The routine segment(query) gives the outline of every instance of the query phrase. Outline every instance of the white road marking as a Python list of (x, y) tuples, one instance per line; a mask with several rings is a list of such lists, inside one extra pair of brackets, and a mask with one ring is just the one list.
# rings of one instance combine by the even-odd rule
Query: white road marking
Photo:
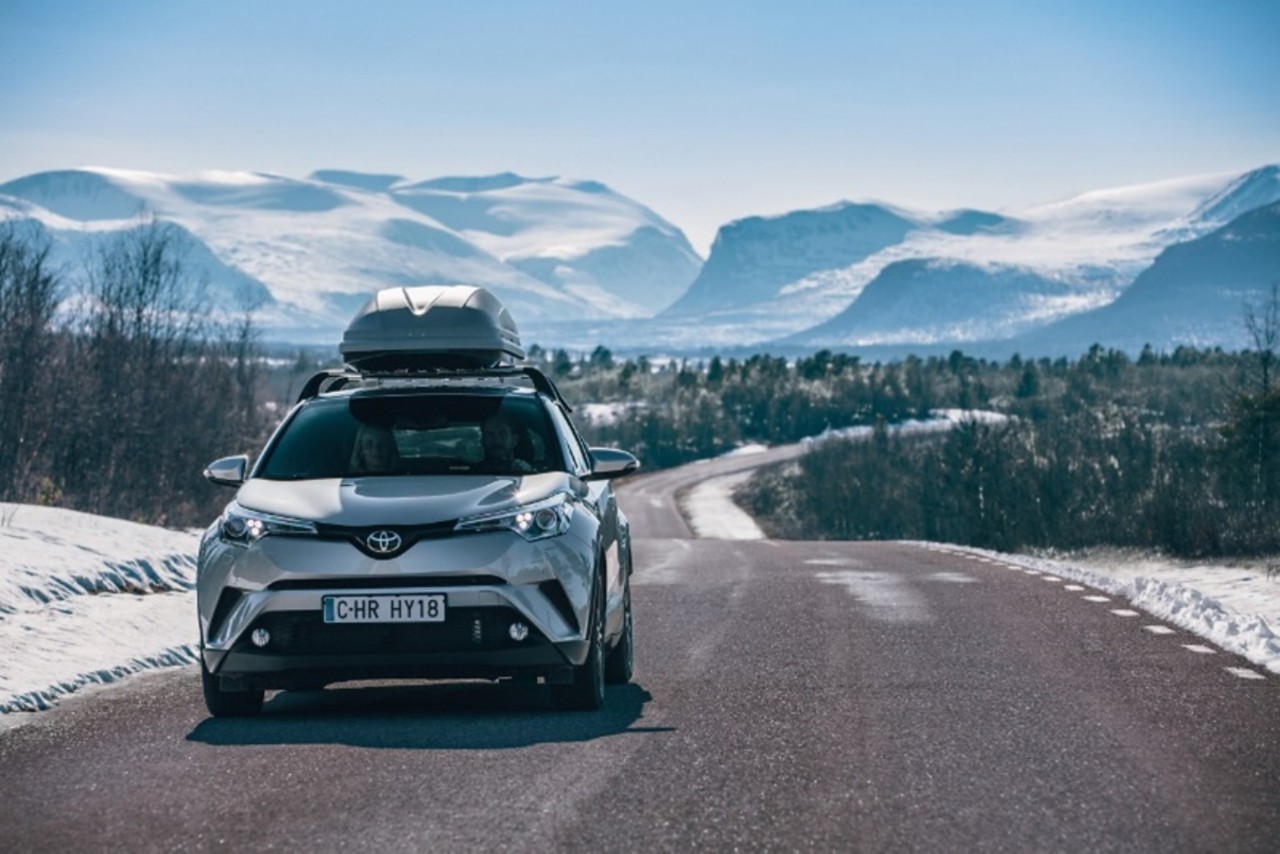
[(1207, 646), (1195, 644), (1183, 644), (1184, 648), (1190, 651), (1201, 654), (1216, 654), (1216, 650)]
[(1030, 576), (1040, 576), (1041, 574), (1040, 572), (1033, 570), (1023, 570), (1024, 573)]
[(1131, 617), (1140, 616), (1139, 612), (1127, 609), (1114, 609), (1110, 612), (1115, 615), (1123, 617)]
[(1152, 634), (1163, 635), (1171, 635), (1176, 634), (1175, 630), (1163, 625), (1148, 625), (1143, 628)]
[(1052, 583), (1060, 583), (1063, 579), (1053, 576), (1043, 576), (1041, 580)]
[(1226, 667), (1225, 670), (1235, 676), (1246, 679), (1266, 679), (1264, 675), (1252, 670), (1246, 668), (1230, 667)]
[(1081, 597), (1086, 601), (1101, 603), (1103, 603), (1111, 601), (1109, 597), (1093, 595)]
[(1086, 588), (1080, 585), (1073, 585), (1065, 585), (1064, 590), (1073, 592), (1077, 592), (1084, 591)]

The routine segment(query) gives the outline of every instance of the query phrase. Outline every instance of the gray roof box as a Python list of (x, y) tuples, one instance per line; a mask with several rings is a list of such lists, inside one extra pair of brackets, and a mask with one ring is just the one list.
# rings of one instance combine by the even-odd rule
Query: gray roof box
[(362, 373), (425, 370), (480, 369), (512, 364), (525, 358), (516, 323), (500, 300), (483, 288), (463, 285), (444, 285), (385, 289), (375, 294), (357, 314), (346, 329), (339, 349), (346, 362)]

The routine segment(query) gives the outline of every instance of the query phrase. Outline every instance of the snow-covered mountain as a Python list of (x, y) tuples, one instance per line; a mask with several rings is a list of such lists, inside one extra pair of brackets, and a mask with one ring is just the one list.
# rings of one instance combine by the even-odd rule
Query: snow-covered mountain
[(1255, 346), (1248, 338), (1242, 321), (1247, 304), (1258, 308), (1268, 299), (1272, 286), (1280, 286), (1280, 203), (1274, 203), (1241, 214), (1227, 225), (1204, 236), (1169, 247), (1113, 303), (1070, 317), (1010, 341), (1013, 350), (1058, 355), (1077, 355), (1095, 343), (1134, 353), (1147, 344), (1167, 353), (1180, 345), (1237, 349)]
[(773, 299), (784, 286), (817, 272), (849, 267), (890, 246), (897, 245), (920, 224), (884, 205), (844, 203), (816, 210), (798, 211), (774, 218), (753, 217), (732, 222), (719, 230), (707, 261), (685, 295), (663, 314), (669, 318), (737, 309)]
[(685, 291), (702, 262), (681, 231), (645, 207), (595, 181), (571, 181), (555, 178), (530, 179), (508, 173), (480, 178), (446, 178), (390, 187), (390, 194), (398, 203), (434, 219), (513, 267), (564, 292), (606, 309), (611, 316), (643, 318), (664, 309)]
[[(1088, 193), (1057, 202), (1002, 213), (968, 210), (940, 213), (911, 211), (884, 205), (842, 205), (770, 218), (753, 218), (723, 227), (704, 268), (687, 296), (642, 328), (667, 347), (694, 341), (715, 346), (775, 346), (853, 348), (886, 345), (945, 345), (1008, 337), (1111, 302), (1168, 246), (1204, 235), (1228, 222), (1234, 214), (1280, 199), (1280, 168), (1269, 166), (1249, 173), (1201, 176)], [(876, 217), (875, 226), (850, 227), (850, 212)]]
[[(172, 223), (190, 268), (208, 283), (214, 303), (232, 311), (258, 304), (260, 324), (275, 339), (332, 343), (368, 293), (386, 286), (458, 281), (489, 287), (509, 305), (529, 343), (588, 350), (601, 343), (622, 352), (833, 348), (895, 354), (1016, 341), (1024, 355), (1035, 354), (1040, 329), (1067, 340), (1096, 320), (1066, 321), (1116, 302), (1167, 248), (1201, 239), (1250, 212), (1280, 201), (1280, 166), (1270, 165), (1250, 172), (1199, 176), (1093, 192), (1018, 210), (913, 211), (889, 204), (842, 202), (829, 207), (741, 219), (722, 226), (704, 265), (678, 229), (641, 204), (595, 182), (503, 174), (413, 181), (398, 175), (322, 169), (303, 179), (248, 172), (210, 172), (180, 176), (93, 168), (36, 174), (0, 185), (0, 217), (48, 234), (66, 268), (145, 216)], [(1226, 265), (1234, 256), (1224, 251), (1207, 255)]]
[(957, 343), (1007, 338), (1043, 323), (1043, 317), (1055, 318), (1095, 299), (1092, 291), (1069, 282), (1040, 275), (1023, 266), (983, 265), (947, 259), (922, 258), (893, 262), (883, 269), (853, 304), (832, 319), (801, 334), (800, 339), (815, 346), (838, 346), (851, 339), (863, 345), (934, 343), (940, 341)]
[(492, 288), (524, 323), (644, 316), (662, 308), (692, 281), (701, 263), (681, 231), (648, 209), (598, 183), (554, 178), (527, 179), (512, 174), (411, 183), (397, 176), (324, 169), (303, 180), (261, 173), (219, 172), (180, 175), (88, 168), (35, 174), (0, 185), (0, 217), (38, 223), (54, 241), (55, 255), (69, 270), (106, 237), (137, 226), (143, 216), (174, 224), (195, 271), (207, 280), (216, 304), (232, 312), (249, 303), (257, 305), (267, 334), (288, 339), (333, 341), (368, 294), (383, 287), (441, 282), (463, 282)]

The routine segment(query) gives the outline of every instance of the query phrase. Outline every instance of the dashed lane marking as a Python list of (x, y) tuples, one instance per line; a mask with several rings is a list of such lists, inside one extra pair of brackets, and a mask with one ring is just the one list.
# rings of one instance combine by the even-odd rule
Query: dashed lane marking
[(1064, 590), (1073, 592), (1077, 592), (1084, 591), (1086, 588), (1080, 585), (1069, 584), (1064, 586)]
[(1053, 576), (1043, 576), (1041, 580), (1052, 583), (1060, 583), (1063, 579)]
[(1262, 674), (1247, 668), (1231, 667), (1226, 667), (1225, 670), (1235, 676), (1245, 679), (1253, 679), (1258, 680), (1267, 678)]
[(1160, 625), (1148, 625), (1143, 628), (1152, 634), (1161, 635), (1171, 635), (1176, 634), (1175, 630), (1166, 626)]
[(1216, 650), (1207, 646), (1195, 644), (1183, 644), (1183, 647), (1188, 650), (1200, 654), (1216, 654)]
[(1093, 595), (1081, 597), (1087, 601), (1099, 603), (1103, 603), (1111, 601), (1109, 597)]
[(1139, 612), (1128, 609), (1114, 609), (1110, 612), (1116, 616), (1127, 617), (1134, 617), (1139, 616)]

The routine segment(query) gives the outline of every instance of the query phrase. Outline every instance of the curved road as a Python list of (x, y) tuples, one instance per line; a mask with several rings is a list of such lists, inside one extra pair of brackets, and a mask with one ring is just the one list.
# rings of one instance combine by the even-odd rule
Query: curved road
[(194, 670), (166, 671), (87, 694), (0, 735), (0, 845), (6, 850), (336, 849), (663, 850), (708, 849), (1274, 851), (1280, 836), (1280, 680), (1225, 652), (1062, 581), (952, 551), (895, 543), (694, 540), (675, 506), (675, 493), (705, 478), (764, 463), (762, 456), (725, 459), (635, 478), (619, 490), (636, 538), (637, 675), (634, 685), (612, 689), (600, 714), (553, 713), (538, 689), (476, 684), (380, 686), (278, 694), (256, 721), (211, 720), (205, 715)]

